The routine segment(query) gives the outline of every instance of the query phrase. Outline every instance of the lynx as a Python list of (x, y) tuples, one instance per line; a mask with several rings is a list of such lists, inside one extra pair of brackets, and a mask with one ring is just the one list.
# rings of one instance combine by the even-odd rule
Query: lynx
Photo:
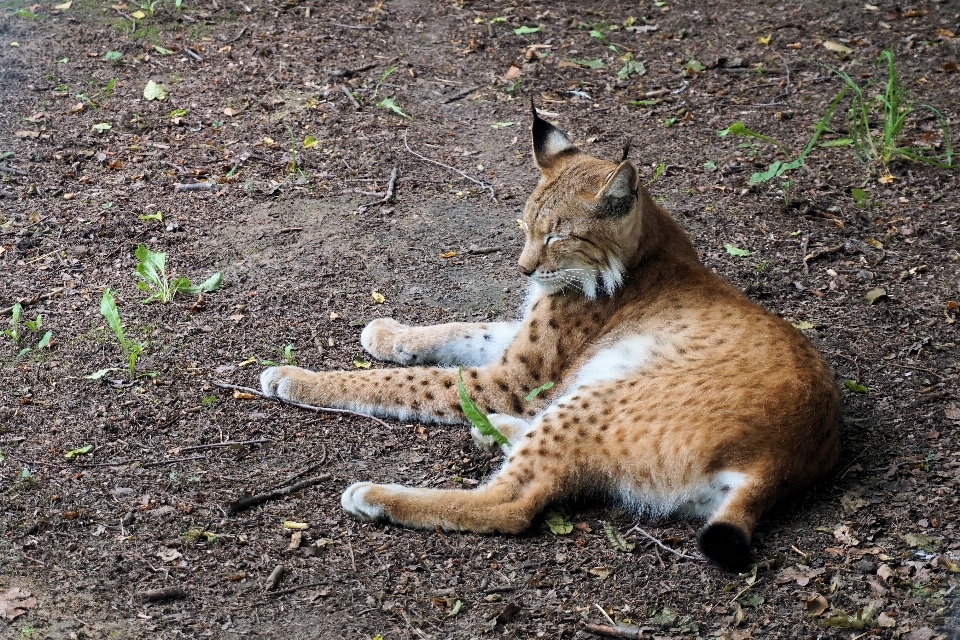
[[(410, 327), (391, 319), (374, 319), (361, 333), (360, 342), (373, 357), (411, 367), (318, 373), (291, 366), (267, 368), (260, 377), (264, 394), (288, 400), (357, 410), (404, 420), (466, 423), (458, 396), (458, 366), (468, 394), (507, 439), (503, 467), (475, 490), (428, 489), (358, 481), (342, 493), (342, 507), (357, 519), (427, 529), (515, 534), (525, 530), (546, 504), (579, 494), (606, 493), (650, 518), (672, 514), (706, 521), (696, 536), (701, 554), (724, 570), (740, 570), (749, 564), (751, 536), (757, 519), (776, 502), (813, 484), (830, 470), (838, 458), (839, 395), (831, 368), (796, 328), (750, 301), (731, 285), (701, 265), (691, 241), (669, 215), (652, 201), (625, 149), (619, 164), (592, 157), (573, 144), (564, 132), (539, 117), (533, 107), (533, 157), (542, 177), (525, 206), (522, 223), (526, 242), (519, 259), (519, 271), (530, 280), (530, 294), (521, 321)], [(523, 396), (549, 380), (556, 385), (527, 402)], [(473, 437), (483, 446), (493, 443), (474, 428)]]

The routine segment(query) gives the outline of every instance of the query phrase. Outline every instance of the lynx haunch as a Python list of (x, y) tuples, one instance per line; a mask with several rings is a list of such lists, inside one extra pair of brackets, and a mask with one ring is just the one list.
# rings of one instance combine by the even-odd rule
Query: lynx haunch
[[(625, 157), (619, 164), (592, 157), (577, 148), (562, 131), (538, 117), (534, 109), (533, 152), (542, 178), (526, 205), (523, 220), (526, 242), (519, 260), (520, 271), (531, 280), (531, 293), (521, 321), (410, 327), (389, 319), (374, 320), (361, 333), (361, 343), (374, 357), (412, 367), (358, 371), (313, 372), (290, 366), (267, 368), (260, 377), (265, 394), (283, 399), (370, 412), (384, 417), (464, 424), (457, 392), (458, 365), (470, 396), (510, 442), (502, 469), (475, 490), (441, 490), (359, 482), (345, 489), (342, 507), (360, 520), (381, 520), (416, 528), (518, 534), (548, 503), (579, 494), (607, 493), (652, 518), (674, 513), (706, 521), (697, 536), (701, 553), (725, 570), (739, 570), (749, 563), (751, 534), (757, 519), (777, 501), (810, 485), (830, 471), (838, 456), (839, 395), (831, 368), (795, 328), (756, 305), (701, 264), (688, 237), (640, 184), (637, 167)], [(556, 386), (527, 403), (526, 393), (550, 380)], [(474, 440), (489, 447), (493, 443), (474, 429)]]

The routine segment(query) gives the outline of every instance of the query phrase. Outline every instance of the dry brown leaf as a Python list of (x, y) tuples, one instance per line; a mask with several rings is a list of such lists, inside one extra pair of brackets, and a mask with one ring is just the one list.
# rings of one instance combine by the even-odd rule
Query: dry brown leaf
[(231, 117), (235, 115), (236, 115), (236, 111), (229, 107), (227, 107), (223, 109), (223, 114)]
[(806, 600), (805, 602), (807, 613), (812, 616), (820, 616), (828, 609), (829, 605), (825, 597), (821, 594), (817, 594), (811, 598)]
[(440, 255), (441, 258), (448, 259), (453, 257), (457, 255), (455, 251), (450, 251), (444, 253)]
[(14, 133), (15, 137), (21, 138), (34, 139), (38, 138), (40, 135), (40, 133), (36, 131), (24, 130), (19, 130)]
[(823, 44), (824, 47), (831, 51), (841, 54), (848, 54), (853, 51), (851, 48), (839, 43), (831, 41), (825, 41)]
[(953, 61), (949, 61), (942, 64), (941, 68), (943, 72), (948, 73), (952, 73), (960, 71), (960, 66), (957, 62)]
[(880, 177), (876, 180), (881, 184), (890, 184), (894, 182), (895, 178), (892, 174), (886, 174)]
[(860, 541), (853, 536), (846, 524), (840, 524), (836, 526), (833, 532), (834, 537), (840, 542), (845, 545), (852, 546), (856, 546), (860, 544)]
[(612, 574), (613, 570), (610, 566), (603, 566), (601, 567), (595, 567), (588, 570), (592, 574), (599, 577), (601, 580), (605, 580)]
[(877, 625), (882, 628), (892, 628), (896, 626), (896, 620), (884, 612), (881, 612), (877, 618)]
[(512, 80), (517, 79), (520, 75), (520, 70), (518, 67), (511, 65), (503, 77), (504, 80)]
[(235, 399), (254, 399), (255, 395), (237, 390), (233, 390), (233, 395)]
[(18, 587), (14, 587), (4, 592), (0, 593), (0, 616), (8, 621), (12, 621), (24, 614), (30, 609), (34, 608), (37, 603), (36, 598), (30, 593)]
[(872, 305), (876, 303), (887, 296), (887, 291), (883, 288), (875, 288), (870, 290), (865, 294), (865, 298), (868, 303)]

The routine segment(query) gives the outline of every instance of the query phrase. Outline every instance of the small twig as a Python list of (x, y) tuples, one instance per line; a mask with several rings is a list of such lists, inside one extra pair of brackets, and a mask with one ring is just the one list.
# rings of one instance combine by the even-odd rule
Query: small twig
[(312, 588), (312, 587), (323, 586), (328, 583), (325, 581), (317, 581), (287, 588), (280, 590), (271, 592), (265, 595), (274, 596), (272, 597), (293, 593), (301, 589)]
[[(292, 406), (322, 413), (329, 413), (351, 415), (369, 419), (374, 421), (386, 428), (390, 430), (390, 426), (382, 420), (369, 414), (345, 409), (337, 409), (306, 404), (278, 398), (269, 398)], [(218, 387), (236, 390), (263, 398), (268, 398), (261, 392), (253, 388), (230, 384), (218, 380), (214, 380), (210, 382)]]
[(274, 442), (273, 440), (267, 439), (255, 439), (257, 440), (239, 441), (231, 441), (187, 447), (179, 449), (179, 452), (185, 452), (196, 451), (241, 445), (246, 445), (268, 443)]
[(499, 586), (490, 587), (484, 590), (484, 594), (505, 593), (512, 592), (518, 590), (518, 587), (509, 585), (505, 585)]
[(804, 258), (805, 263), (830, 254), (836, 253), (845, 249), (845, 244), (841, 244), (835, 246), (817, 250), (807, 254)]
[(938, 373), (932, 369), (914, 366), (906, 365), (894, 362), (888, 363), (894, 366), (906, 369), (919, 371), (928, 373), (935, 376), (939, 377)]
[(641, 528), (637, 525), (634, 525), (628, 532), (636, 532), (640, 534), (657, 545), (657, 547), (676, 555), (684, 559), (696, 561), (703, 561), (702, 557), (698, 555), (694, 556), (684, 554), (662, 543), (656, 538)]
[(296, 473), (285, 481), (284, 485), (288, 484), (299, 478), (304, 476), (318, 469), (326, 463), (327, 455), (327, 450), (324, 444), (320, 459), (317, 462), (302, 470)]
[(378, 203), (383, 204), (387, 204), (393, 201), (395, 194), (395, 188), (398, 175), (398, 168), (393, 166), (387, 186), (386, 196)]
[(280, 229), (277, 233), (279, 234), (298, 232), (303, 231), (303, 227), (289, 227), (287, 228)]
[(198, 62), (203, 62), (203, 58), (185, 46), (183, 49), (184, 52)]
[(473, 183), (478, 185), (482, 188), (489, 191), (492, 201), (497, 202), (493, 187), (489, 184), (472, 177), (460, 170), (448, 165), (426, 157), (412, 150), (407, 140), (406, 130), (404, 130), (403, 137), (404, 144), (407, 150), (413, 155), (424, 161), (447, 169), (456, 172), (464, 178)]
[(228, 41), (228, 43), (232, 43), (238, 41), (246, 32), (248, 28), (247, 26), (244, 26), (238, 34), (232, 39)]
[[(372, 63), (355, 69), (339, 70), (334, 70), (329, 74), (331, 78), (350, 78), (377, 67), (377, 63)], [(398, 58), (393, 58), (387, 64), (397, 59)]]
[(192, 456), (188, 457), (149, 462), (144, 463), (140, 466), (147, 467), (161, 466), (183, 462), (201, 460), (205, 459), (204, 456)]
[(354, 573), (356, 570), (356, 566), (354, 553), (351, 542), (347, 539), (348, 548), (350, 555), (351, 562)]
[(292, 485), (260, 494), (241, 498), (229, 504), (226, 509), (227, 513), (231, 515), (268, 501), (280, 498), (295, 492), (323, 482), (331, 478), (331, 474), (324, 474), (319, 476), (302, 481)]
[(828, 353), (851, 362), (856, 368), (856, 379), (859, 380), (860, 378), (860, 369), (856, 358), (842, 354), (840, 352), (824, 350), (824, 353)]
[(338, 27), (350, 29), (365, 30), (375, 29), (375, 27), (371, 26), (349, 25), (335, 22), (331, 25)]
[(49, 566), (47, 564), (41, 561), (31, 557), (25, 554), (22, 554), (22, 557), (30, 561), (45, 567)]
[(472, 93), (480, 89), (480, 86), (476, 86), (463, 90), (451, 96), (444, 100), (443, 104), (448, 104), (453, 102), (464, 98), (468, 96)]
[(472, 247), (467, 250), (467, 254), (478, 255), (484, 255), (493, 253), (501, 251), (502, 247)]
[(611, 625), (616, 626), (616, 622), (612, 619), (600, 605), (594, 602), (594, 606), (600, 611), (603, 616)]
[(807, 261), (808, 259), (806, 253), (808, 244), (810, 239), (809, 234), (805, 234), (802, 238), (800, 244), (801, 253), (804, 273), (807, 274), (809, 273), (809, 267)]
[(0, 172), (8, 173), (13, 175), (22, 176), (27, 176), (28, 173), (12, 167), (5, 165), (0, 165)]
[(624, 638), (634, 640), (638, 640), (642, 638), (644, 633), (644, 629), (630, 625), (615, 625), (611, 626), (595, 623), (586, 623), (584, 630), (593, 634), (607, 637), (618, 638)]
[(187, 594), (185, 590), (177, 586), (149, 590), (140, 594), (144, 602), (158, 602), (185, 598)]
[(340, 90), (346, 95), (355, 108), (355, 109), (360, 110), (361, 106), (354, 95), (352, 93), (345, 85), (339, 85)]
[(137, 27), (135, 19), (131, 16), (125, 13), (118, 8), (114, 7), (114, 9), (118, 14), (127, 19), (131, 21), (132, 27), (131, 34), (135, 32)]
[(264, 584), (264, 591), (273, 591), (279, 583), (285, 571), (283, 564), (278, 564), (267, 578)]
[(214, 181), (210, 181), (208, 182), (204, 182), (181, 184), (176, 184), (175, 189), (176, 192), (193, 191), (202, 191), (217, 190), (218, 184)]

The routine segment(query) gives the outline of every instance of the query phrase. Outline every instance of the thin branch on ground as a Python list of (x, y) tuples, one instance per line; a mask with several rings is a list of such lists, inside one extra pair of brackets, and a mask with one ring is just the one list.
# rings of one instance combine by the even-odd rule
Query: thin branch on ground
[(800, 244), (800, 248), (804, 273), (807, 274), (809, 273), (809, 266), (807, 262), (807, 249), (809, 242), (810, 238), (809, 234), (805, 234), (802, 238)]
[(325, 586), (328, 582), (324, 581), (317, 581), (287, 588), (280, 590), (270, 592), (266, 594), (273, 597), (283, 595), (294, 593), (299, 590), (309, 588), (321, 586)]
[(405, 130), (403, 136), (403, 140), (405, 147), (411, 154), (424, 161), (452, 171), (462, 176), (462, 177), (488, 191), (489, 191), (492, 201), (497, 202), (496, 196), (492, 185), (472, 177), (457, 168), (450, 166), (422, 155), (414, 151), (410, 146), (407, 139), (407, 134)]
[(586, 623), (584, 630), (590, 633), (597, 635), (614, 638), (622, 638), (639, 640), (644, 637), (644, 628), (628, 625), (616, 625), (610, 626), (605, 624), (593, 623)]
[(372, 26), (353, 25), (349, 25), (340, 23), (331, 23), (332, 25), (337, 27), (349, 29), (364, 30), (371, 30), (376, 28)]
[(451, 96), (444, 100), (444, 104), (448, 104), (453, 102), (464, 98), (468, 96), (472, 93), (480, 89), (480, 86), (474, 86), (467, 89), (461, 91)]
[(395, 189), (398, 176), (398, 168), (393, 166), (387, 186), (386, 194), (379, 204), (388, 204), (393, 201), (395, 194)]
[(198, 451), (219, 448), (236, 446), (238, 445), (243, 446), (256, 444), (272, 443), (276, 441), (269, 439), (255, 439), (257, 440), (239, 441), (231, 441), (186, 447), (179, 449), (179, 452), (185, 452)]
[(823, 350), (823, 352), (841, 358), (850, 362), (853, 364), (856, 370), (855, 378), (858, 380), (861, 378), (859, 365), (855, 357), (848, 356), (839, 352), (835, 351)]
[(131, 22), (132, 26), (131, 35), (135, 32), (137, 28), (136, 20), (131, 16), (123, 12), (121, 9), (114, 7), (114, 10), (121, 16), (127, 19)]
[(634, 525), (627, 533), (635, 532), (640, 534), (652, 542), (658, 547), (681, 558), (694, 561), (704, 561), (703, 557), (699, 555), (688, 555), (680, 552), (666, 545), (656, 538), (641, 528), (637, 525)]
[(205, 459), (204, 456), (193, 456), (189, 457), (155, 461), (146, 461), (141, 458), (131, 459), (122, 461), (103, 463), (69, 464), (55, 463), (36, 460), (28, 460), (6, 453), (6, 456), (24, 466), (42, 466), (63, 469), (86, 469), (112, 467), (125, 466), (140, 463), (144, 467), (148, 467), (161, 466), (181, 462), (199, 460)]
[(340, 90), (346, 95), (355, 108), (355, 109), (360, 110), (361, 106), (354, 95), (352, 93), (345, 85), (339, 85)]
[(284, 482), (284, 486), (316, 470), (324, 465), (327, 460), (327, 450), (324, 444), (322, 448), (322, 453), (318, 461), (304, 469), (296, 473), (290, 477)]
[(390, 429), (390, 426), (382, 420), (369, 414), (350, 410), (316, 406), (278, 398), (273, 398), (265, 395), (260, 391), (253, 388), (230, 384), (219, 380), (212, 380), (211, 384), (222, 388), (235, 390), (263, 398), (268, 399), (275, 400), (281, 403), (316, 412), (327, 413), (351, 415), (369, 419), (376, 422), (385, 428)]
[(231, 515), (268, 501), (280, 498), (295, 492), (323, 482), (331, 478), (331, 474), (325, 474), (302, 481), (292, 485), (257, 495), (244, 497), (237, 500), (229, 504), (226, 509), (227, 513)]

